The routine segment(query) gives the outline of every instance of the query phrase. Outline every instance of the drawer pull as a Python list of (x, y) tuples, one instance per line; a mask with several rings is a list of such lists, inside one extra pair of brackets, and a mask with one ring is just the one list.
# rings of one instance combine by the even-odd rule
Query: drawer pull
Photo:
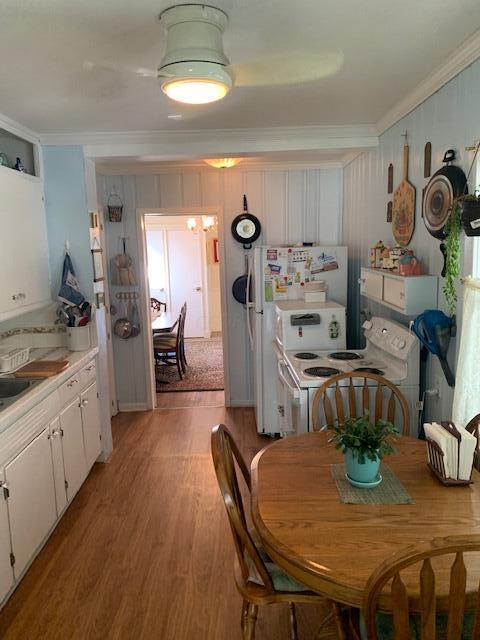
[(67, 383), (67, 386), (71, 388), (73, 385), (78, 383), (78, 380), (76, 379), (75, 379), (71, 380), (71, 381)]
[(95, 369), (95, 365), (91, 364), (93, 365), (88, 366), (86, 369), (87, 372), (89, 372), (94, 369)]

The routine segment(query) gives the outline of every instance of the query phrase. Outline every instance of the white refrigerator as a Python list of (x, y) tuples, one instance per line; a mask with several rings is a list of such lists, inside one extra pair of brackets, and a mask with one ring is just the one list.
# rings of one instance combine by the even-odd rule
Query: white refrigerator
[(275, 305), (278, 300), (303, 299), (305, 283), (314, 280), (324, 280), (328, 288), (327, 298), (346, 306), (347, 299), (347, 247), (333, 246), (263, 246), (255, 248), (249, 262), (248, 268), (246, 313), (248, 330), (253, 359), (255, 413), (258, 433), (271, 434), (280, 432), (278, 413), (277, 388), (277, 347), (275, 341)]

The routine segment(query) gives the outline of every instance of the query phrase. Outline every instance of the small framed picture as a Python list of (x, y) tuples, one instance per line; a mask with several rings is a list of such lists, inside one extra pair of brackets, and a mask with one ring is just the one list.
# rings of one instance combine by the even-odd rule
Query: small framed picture
[(214, 238), (213, 241), (213, 246), (214, 262), (218, 263), (219, 261), (219, 249), (218, 238)]
[(91, 251), (92, 255), (94, 276), (93, 280), (95, 283), (104, 281), (105, 280), (103, 268), (103, 263), (102, 259), (103, 249), (92, 249)]

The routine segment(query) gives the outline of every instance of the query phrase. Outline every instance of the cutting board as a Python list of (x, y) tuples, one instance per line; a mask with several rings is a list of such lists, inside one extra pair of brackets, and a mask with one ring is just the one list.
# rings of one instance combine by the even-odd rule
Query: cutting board
[(415, 225), (415, 188), (408, 180), (409, 147), (405, 144), (403, 154), (404, 167), (403, 180), (395, 191), (393, 196), (392, 227), (392, 232), (397, 243), (401, 246), (407, 246), (412, 238)]
[(56, 361), (42, 360), (44, 361), (35, 361), (29, 363), (15, 372), (13, 376), (21, 378), (23, 377), (32, 378), (47, 378), (58, 374), (68, 368), (69, 362), (64, 360)]

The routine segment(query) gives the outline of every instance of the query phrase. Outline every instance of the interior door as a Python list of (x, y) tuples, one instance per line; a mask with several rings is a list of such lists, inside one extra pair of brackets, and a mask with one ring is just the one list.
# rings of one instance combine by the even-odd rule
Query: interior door
[(150, 289), (150, 297), (154, 297), (161, 302), (166, 302), (168, 311), (171, 303), (169, 295), (168, 284), (168, 267), (166, 263), (165, 230), (162, 228), (151, 226), (146, 229), (147, 245), (148, 276)]
[(204, 316), (202, 282), (202, 258), (201, 243), (204, 237), (198, 233), (194, 233), (187, 229), (175, 229), (167, 231), (167, 241), (171, 311), (178, 314), (184, 302), (187, 302), (187, 312), (185, 330), (185, 337), (204, 337)]
[(57, 515), (51, 450), (49, 439), (49, 429), (48, 427), (38, 436), (11, 462), (5, 467), (5, 476), (9, 492), (8, 505), (13, 553), (15, 557), (14, 571), (16, 579), (20, 576), (38, 547), (46, 536), (56, 520)]

